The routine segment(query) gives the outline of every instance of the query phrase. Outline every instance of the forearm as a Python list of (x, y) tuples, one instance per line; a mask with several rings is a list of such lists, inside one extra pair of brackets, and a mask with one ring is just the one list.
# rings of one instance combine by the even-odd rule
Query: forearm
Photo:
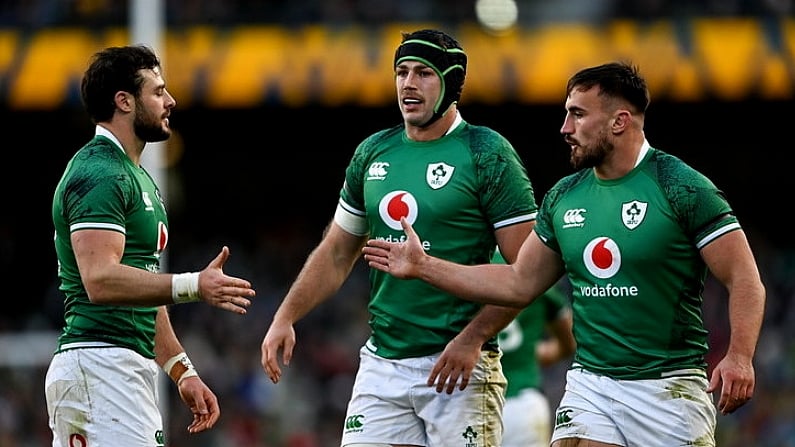
[(486, 342), (497, 335), (503, 329), (516, 317), (521, 310), (520, 308), (514, 308), (490, 305), (485, 305), (481, 310), (457, 336), (464, 344), (475, 344), (481, 346)]
[(763, 319), (765, 302), (765, 290), (760, 284), (755, 286), (750, 285), (733, 288), (729, 294), (729, 309), (730, 339), (727, 354), (739, 356), (750, 361), (754, 355), (760, 332)]
[[(453, 263), (436, 257), (425, 256), (422, 263), (417, 265), (416, 276), (420, 279), (450, 293), (469, 301), (521, 308), (528, 304), (528, 296), (519, 292), (520, 286), (515, 285), (512, 266), (504, 264), (486, 264), (470, 266)], [(494, 287), (498, 283), (501, 287)]]
[(158, 310), (155, 323), (155, 342), (154, 346), (155, 360), (159, 366), (163, 367), (166, 361), (177, 354), (185, 350), (179, 341), (171, 325), (167, 306), (161, 306)]
[(185, 378), (198, 376), (199, 375), (178, 339), (171, 325), (167, 307), (163, 306), (158, 309), (158, 313), (156, 319), (155, 350), (155, 361), (172, 380), (177, 385)]
[(274, 321), (282, 321), (293, 324), (330, 297), (336, 293), (347, 279), (357, 260), (357, 256), (337, 256), (330, 250), (326, 250), (319, 247), (308, 258), (275, 314)]
[(764, 314), (766, 293), (752, 253), (744, 233), (740, 231), (732, 231), (702, 248), (702, 256), (715, 278), (726, 287), (729, 301), (728, 305), (729, 321), (731, 331), (727, 355), (739, 357), (750, 363), (755, 351)]

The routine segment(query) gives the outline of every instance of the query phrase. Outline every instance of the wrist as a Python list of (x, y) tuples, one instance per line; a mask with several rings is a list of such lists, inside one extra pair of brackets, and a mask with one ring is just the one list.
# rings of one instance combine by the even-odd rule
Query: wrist
[(195, 302), (200, 300), (199, 287), (199, 272), (193, 272), (189, 273), (172, 274), (172, 299), (175, 304), (191, 302)]
[(163, 369), (170, 378), (171, 378), (178, 386), (183, 379), (190, 377), (196, 377), (198, 374), (195, 368), (185, 352), (182, 352), (168, 359), (163, 366)]

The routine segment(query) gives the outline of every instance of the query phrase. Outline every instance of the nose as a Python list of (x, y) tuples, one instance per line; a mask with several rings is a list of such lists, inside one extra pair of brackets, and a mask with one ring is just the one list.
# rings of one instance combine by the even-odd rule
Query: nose
[(166, 90), (165, 93), (167, 95), (168, 99), (166, 106), (169, 108), (172, 108), (176, 106), (176, 99), (171, 95), (169, 91)]
[(572, 121), (569, 114), (566, 114), (562, 125), (560, 129), (560, 133), (565, 136), (565, 135), (569, 135), (573, 133), (573, 126), (571, 123)]
[(414, 79), (416, 79), (419, 75), (419, 74), (411, 70), (409, 70), (405, 77), (404, 82), (404, 86), (409, 86), (414, 87), (415, 85)]

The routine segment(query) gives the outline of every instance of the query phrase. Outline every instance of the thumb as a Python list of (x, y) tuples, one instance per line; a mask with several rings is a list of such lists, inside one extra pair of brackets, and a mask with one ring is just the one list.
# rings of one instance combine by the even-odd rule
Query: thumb
[(416, 233), (411, 225), (407, 220), (405, 217), (401, 217), (400, 221), (403, 229), (407, 237), (407, 240), (413, 238), (418, 238), (417, 234)]
[(213, 268), (222, 269), (225, 263), (229, 257), (229, 249), (227, 246), (223, 246), (220, 253), (216, 257), (216, 258), (212, 260), (208, 266), (208, 268)]
[(712, 373), (708, 387), (706, 392), (711, 393), (713, 392), (720, 386), (721, 380), (720, 372), (718, 368), (715, 368)]

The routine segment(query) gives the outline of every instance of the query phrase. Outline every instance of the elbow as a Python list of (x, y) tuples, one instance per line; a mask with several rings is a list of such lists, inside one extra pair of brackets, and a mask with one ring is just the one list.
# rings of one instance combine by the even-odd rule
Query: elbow
[(99, 279), (87, 279), (83, 278), (83, 285), (89, 300), (92, 304), (101, 304), (103, 305), (112, 304), (111, 289), (106, 283), (106, 282)]
[(499, 300), (493, 304), (501, 305), (507, 307), (521, 309), (526, 307), (533, 301), (532, 297), (520, 292), (514, 291), (510, 291), (509, 294), (503, 297)]

